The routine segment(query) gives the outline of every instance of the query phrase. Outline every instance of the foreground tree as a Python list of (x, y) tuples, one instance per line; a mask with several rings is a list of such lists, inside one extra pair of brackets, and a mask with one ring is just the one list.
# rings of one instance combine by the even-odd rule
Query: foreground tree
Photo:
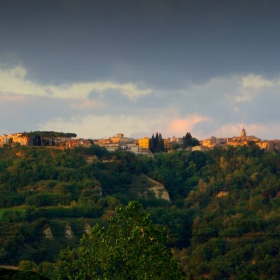
[(181, 279), (181, 275), (177, 268), (177, 264), (171, 260), (171, 255), (170, 251), (166, 246), (166, 237), (164, 227), (153, 225), (149, 215), (141, 211), (141, 204), (137, 202), (131, 202), (125, 207), (116, 209), (116, 218), (110, 219), (108, 228), (96, 226), (92, 229), (91, 233), (83, 237), (81, 241), (81, 246), (75, 250), (66, 250), (61, 253), (63, 278), (74, 280), (82, 279), (137, 279), (141, 280), (146, 279)]

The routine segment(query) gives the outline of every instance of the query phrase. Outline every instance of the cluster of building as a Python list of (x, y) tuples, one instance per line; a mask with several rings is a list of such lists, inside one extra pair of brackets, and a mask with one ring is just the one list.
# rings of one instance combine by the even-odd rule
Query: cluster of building
[[(92, 145), (92, 142), (88, 140), (79, 138), (74, 138), (63, 136), (61, 137), (55, 137), (49, 140), (49, 146), (61, 147), (68, 148), (73, 148), (79, 146), (81, 146), (88, 147)], [(3, 134), (0, 138), (0, 147), (2, 147), (5, 145), (10, 145), (19, 144), (22, 146), (29, 146), (34, 145), (33, 140), (31, 136), (28, 136), (22, 133), (13, 133), (13, 134), (6, 135), (8, 134)]]
[(212, 149), (215, 147), (222, 147), (228, 145), (236, 147), (237, 146), (245, 146), (252, 142), (254, 143), (262, 149), (264, 149), (268, 151), (276, 150), (280, 150), (280, 141), (275, 139), (276, 140), (261, 140), (261, 139), (257, 137), (252, 135), (248, 136), (244, 127), (241, 131), (240, 136), (234, 136), (230, 138), (217, 138), (213, 136), (211, 138), (203, 140), (200, 141), (200, 146), (194, 147), (193, 146), (192, 150), (207, 150)]
[[(107, 139), (99, 139), (93, 140), (94, 144), (105, 148), (110, 151), (121, 150), (125, 150), (130, 151), (137, 154), (152, 154), (150, 150), (150, 141), (149, 137), (145, 137), (138, 139), (136, 139), (125, 137), (123, 133), (119, 133), (114, 136)], [(163, 139), (164, 143), (164, 148), (168, 151), (172, 149), (175, 145), (177, 146), (183, 143), (183, 138), (172, 137), (174, 138), (170, 139), (172, 138)]]
[[(119, 133), (114, 136), (104, 139), (86, 140), (86, 139), (66, 137), (57, 137), (52, 139), (50, 146), (54, 146), (62, 148), (72, 148), (80, 146), (85, 147), (89, 147), (93, 144), (106, 148), (108, 151), (125, 150), (130, 151), (136, 154), (151, 154), (149, 137), (137, 139), (126, 137), (121, 133)], [(248, 136), (244, 127), (240, 135), (229, 138), (219, 138), (212, 136), (211, 138), (200, 141), (200, 145), (186, 148), (191, 151), (204, 151), (218, 147), (222, 147), (227, 145), (234, 146), (242, 146), (247, 145), (251, 142), (253, 142), (261, 148), (270, 151), (275, 149), (280, 150), (280, 140), (262, 140), (254, 136)], [(9, 135), (3, 134), (0, 138), (0, 146), (8, 145), (17, 143), (23, 146), (33, 145), (35, 143), (30, 143), (31, 137), (21, 133), (14, 133)], [(174, 137), (163, 139), (165, 151), (169, 151), (182, 146), (184, 138)]]
[[(245, 146), (252, 142), (253, 142), (262, 149), (269, 151), (276, 149), (280, 151), (280, 140), (262, 140), (255, 136), (251, 135), (247, 135), (245, 128), (241, 130), (240, 136), (234, 136), (230, 138), (218, 138), (213, 136), (210, 138), (199, 141), (200, 145), (192, 147), (185, 148), (190, 151), (206, 151), (214, 148), (215, 147), (224, 147), (228, 145), (236, 147), (237, 146)], [(135, 153), (146, 154), (151, 154), (149, 137), (140, 138), (136, 140), (132, 138), (128, 138), (120, 133), (116, 135), (107, 139), (100, 139), (94, 140), (94, 144), (101, 146), (105, 148), (110, 151), (121, 150), (128, 150)], [(166, 151), (169, 151), (182, 146), (183, 144), (183, 138), (173, 136), (172, 138), (163, 139), (164, 143), (164, 147)]]
[(129, 150), (133, 152), (138, 152), (138, 141), (132, 138), (126, 137), (123, 135), (125, 134), (119, 133), (114, 136), (110, 137), (106, 139), (102, 138), (103, 139), (97, 139), (93, 140), (93, 143), (98, 146), (106, 148), (108, 151), (125, 150)]
[(7, 145), (13, 143), (18, 143), (23, 146), (24, 146), (28, 145), (29, 139), (29, 137), (21, 135), (23, 134), (21, 133), (13, 133), (13, 134), (6, 135), (8, 134), (2, 134), (4, 135), (0, 136), (0, 146), (1, 146)]

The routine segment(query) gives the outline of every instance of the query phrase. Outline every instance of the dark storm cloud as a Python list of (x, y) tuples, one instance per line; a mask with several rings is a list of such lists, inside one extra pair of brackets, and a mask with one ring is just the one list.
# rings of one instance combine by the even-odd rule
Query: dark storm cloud
[(0, 53), (15, 53), (28, 70), (28, 77), (40, 83), (54, 83), (58, 84), (72, 81), (113, 80), (120, 82), (141, 82), (148, 86), (159, 88), (184, 88), (189, 86), (190, 81), (201, 83), (214, 76), (232, 73), (251, 72), (275, 76), (278, 72), (279, 59), (278, 52), (279, 41), (280, 1), (198, 1), (171, 1), (167, 0), (131, 1), (81, 0), (31, 1), (1, 0), (0, 5)]

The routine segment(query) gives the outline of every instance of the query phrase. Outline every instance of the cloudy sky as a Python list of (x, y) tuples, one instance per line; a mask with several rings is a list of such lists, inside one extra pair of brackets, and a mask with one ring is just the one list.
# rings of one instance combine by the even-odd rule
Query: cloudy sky
[(265, 139), (280, 139), (280, 1), (266, 0), (140, 0), (0, 0), (0, 134), (36, 130), (51, 130), (77, 133), (79, 137), (92, 138), (108, 137), (120, 132), (133, 137), (151, 136), (153, 132), (160, 131), (164, 137), (182, 136), (189, 132), (200, 140), (214, 135), (218, 137), (239, 135), (243, 125), (249, 134)]

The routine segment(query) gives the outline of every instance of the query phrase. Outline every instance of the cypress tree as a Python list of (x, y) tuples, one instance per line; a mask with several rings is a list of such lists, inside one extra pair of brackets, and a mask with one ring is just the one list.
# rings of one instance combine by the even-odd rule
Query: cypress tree
[(158, 151), (158, 145), (159, 137), (158, 132), (156, 132), (155, 141), (155, 150)]
[(159, 153), (160, 151), (164, 151), (164, 141), (162, 137), (161, 133), (159, 133), (158, 145), (158, 149)]
[(153, 152), (154, 152), (155, 148), (155, 141), (154, 132), (152, 136), (150, 139), (150, 151)]

